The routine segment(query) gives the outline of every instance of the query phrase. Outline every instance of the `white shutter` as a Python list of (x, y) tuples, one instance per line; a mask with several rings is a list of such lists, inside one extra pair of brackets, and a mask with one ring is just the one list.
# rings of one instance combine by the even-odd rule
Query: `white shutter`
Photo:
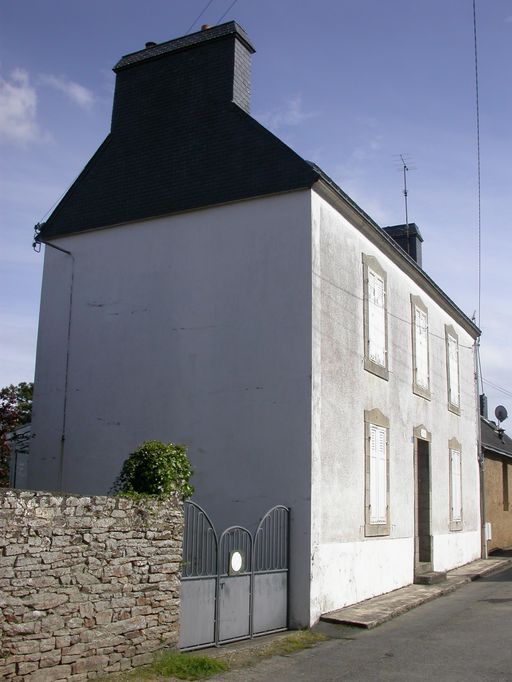
[(428, 355), (428, 321), (427, 314), (415, 306), (415, 348), (416, 384), (420, 387), (428, 390), (429, 386)]
[(387, 472), (386, 449), (386, 429), (370, 424), (370, 516), (370, 524), (383, 524), (387, 523)]
[(368, 356), (370, 360), (382, 366), (386, 367), (385, 310), (385, 287), (383, 278), (369, 269), (368, 272)]
[(458, 343), (456, 338), (448, 334), (448, 363), (449, 385), (449, 402), (450, 404), (458, 407), (460, 402), (459, 391), (458, 351)]
[(451, 472), (451, 491), (452, 513), (452, 521), (462, 521), (462, 516), (461, 484), (461, 455), (460, 451), (453, 449), (450, 450)]

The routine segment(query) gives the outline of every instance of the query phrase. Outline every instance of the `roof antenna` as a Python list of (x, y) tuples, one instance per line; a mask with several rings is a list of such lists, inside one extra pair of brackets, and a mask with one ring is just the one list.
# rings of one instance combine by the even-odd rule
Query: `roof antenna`
[(416, 167), (411, 165), (407, 159), (408, 154), (399, 154), (398, 156), (400, 160), (400, 169), (403, 174), (403, 190), (405, 210), (406, 241), (407, 247), (407, 252), (410, 256), (410, 251), (409, 240), (410, 236), (409, 231), (408, 204), (407, 174), (410, 170), (416, 170)]

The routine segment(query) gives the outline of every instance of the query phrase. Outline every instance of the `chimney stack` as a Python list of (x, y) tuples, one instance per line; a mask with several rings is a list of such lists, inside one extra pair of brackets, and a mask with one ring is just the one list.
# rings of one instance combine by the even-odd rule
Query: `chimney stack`
[(484, 394), (480, 394), (479, 399), (480, 410), (480, 414), (483, 418), (488, 419), (488, 400), (486, 395)]
[(143, 130), (164, 130), (171, 127), (178, 131), (182, 125), (189, 127), (192, 120), (199, 125), (217, 111), (233, 102), (249, 114), (250, 86), (250, 62), (254, 49), (244, 31), (234, 21), (209, 28), (161, 44), (147, 43), (145, 49), (125, 56), (115, 65), (116, 84), (112, 117), (112, 134), (129, 135), (132, 140)]
[(384, 227), (383, 230), (422, 268), (422, 245), (423, 239), (418, 227), (415, 223), (410, 223), (393, 226)]

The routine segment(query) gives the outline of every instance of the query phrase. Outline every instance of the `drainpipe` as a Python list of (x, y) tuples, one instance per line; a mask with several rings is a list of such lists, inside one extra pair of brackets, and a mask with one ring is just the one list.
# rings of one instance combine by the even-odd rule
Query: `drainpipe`
[(485, 517), (485, 464), (481, 433), (481, 412), (480, 389), (481, 380), (480, 371), (479, 338), (475, 342), (475, 381), (477, 409), (477, 456), (479, 465), (480, 481), (480, 503), (481, 525), (481, 558), (485, 560), (488, 556), (487, 547)]
[(58, 477), (58, 490), (63, 492), (63, 475), (65, 455), (65, 448), (67, 417), (68, 387), (70, 350), (70, 341), (72, 314), (75, 262), (74, 255), (69, 251), (44, 240), (39, 235), (42, 225), (38, 223), (35, 227), (35, 235), (33, 245), (34, 250), (39, 252), (41, 243), (46, 246), (65, 254), (71, 258), (71, 273), (69, 295), (66, 352), (64, 387), (62, 428), (60, 442), (59, 464)]

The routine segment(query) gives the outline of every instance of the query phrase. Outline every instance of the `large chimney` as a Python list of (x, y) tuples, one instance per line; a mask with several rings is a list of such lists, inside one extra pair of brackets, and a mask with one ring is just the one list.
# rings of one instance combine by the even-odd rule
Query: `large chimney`
[(147, 135), (148, 126), (179, 126), (189, 123), (192, 113), (196, 122), (201, 115), (207, 117), (213, 115), (215, 110), (233, 102), (248, 113), (250, 101), (250, 78), (251, 54), (255, 51), (245, 33), (234, 21), (156, 45), (150, 45), (143, 50), (123, 56), (113, 69), (117, 75), (112, 118), (112, 133), (123, 132), (137, 133), (141, 126), (145, 127)]
[(415, 223), (409, 223), (400, 225), (384, 227), (384, 231), (414, 260), (422, 268), (422, 245), (423, 239), (419, 230), (419, 229)]

